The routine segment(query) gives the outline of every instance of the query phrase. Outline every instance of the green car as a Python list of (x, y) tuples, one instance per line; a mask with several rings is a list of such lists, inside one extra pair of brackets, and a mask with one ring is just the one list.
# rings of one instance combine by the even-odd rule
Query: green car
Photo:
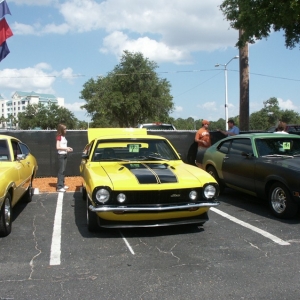
[(219, 141), (204, 151), (198, 151), (196, 159), (196, 165), (205, 170), (215, 178), (219, 184), (221, 192), (227, 187), (235, 189), (260, 198), (268, 200), (269, 205), (272, 212), (276, 217), (283, 218), (291, 218), (295, 216), (298, 210), (300, 202), (300, 136), (291, 134), (275, 133), (253, 133), (251, 134), (242, 134), (226, 138)]

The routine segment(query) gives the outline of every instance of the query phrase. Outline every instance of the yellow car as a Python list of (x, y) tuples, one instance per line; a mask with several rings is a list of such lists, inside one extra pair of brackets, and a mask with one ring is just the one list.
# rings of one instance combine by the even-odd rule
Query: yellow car
[(15, 205), (23, 196), (26, 197), (26, 201), (29, 202), (32, 200), (32, 183), (38, 168), (35, 157), (31, 154), (29, 148), (19, 140), (11, 136), (5, 135), (0, 135), (0, 236), (6, 236), (11, 233), (12, 225), (12, 209)]
[(99, 227), (112, 228), (147, 227), (189, 224), (203, 225), (208, 219), (207, 211), (212, 207), (220, 204), (216, 200), (219, 190), (216, 180), (208, 173), (194, 166), (183, 163), (179, 155), (167, 139), (161, 136), (147, 135), (147, 129), (125, 128), (108, 128), (104, 129), (88, 129), (88, 144), (84, 149), (80, 166), (80, 173), (83, 179), (83, 197), (87, 203), (87, 222), (89, 231), (97, 231)]

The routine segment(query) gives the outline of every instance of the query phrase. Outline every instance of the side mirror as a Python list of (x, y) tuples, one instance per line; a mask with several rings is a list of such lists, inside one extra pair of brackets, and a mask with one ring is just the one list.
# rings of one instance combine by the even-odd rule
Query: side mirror
[(254, 156), (253, 153), (250, 153), (242, 152), (241, 155), (247, 157), (253, 157)]
[(16, 159), (19, 160), (17, 161), (23, 160), (27, 157), (26, 156), (25, 154), (18, 154)]
[(90, 156), (88, 155), (84, 153), (83, 153), (81, 157), (83, 158), (81, 159), (86, 159)]

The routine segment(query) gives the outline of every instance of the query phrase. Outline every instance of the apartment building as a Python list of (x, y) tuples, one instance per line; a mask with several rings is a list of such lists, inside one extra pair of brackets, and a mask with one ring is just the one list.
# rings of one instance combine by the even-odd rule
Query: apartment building
[[(55, 97), (54, 95), (50, 94), (45, 94), (33, 92), (27, 92), (17, 91), (12, 95), (11, 99), (4, 99), (0, 94), (0, 100), (1, 114), (0, 116), (6, 119), (8, 119), (10, 115), (17, 119), (18, 113), (26, 111), (26, 106), (30, 104), (36, 104), (41, 103), (45, 105), (53, 104), (53, 103), (63, 107), (64, 105), (64, 98)], [(11, 125), (10, 122), (1, 122), (0, 124), (1, 128), (12, 127), (12, 123)]]

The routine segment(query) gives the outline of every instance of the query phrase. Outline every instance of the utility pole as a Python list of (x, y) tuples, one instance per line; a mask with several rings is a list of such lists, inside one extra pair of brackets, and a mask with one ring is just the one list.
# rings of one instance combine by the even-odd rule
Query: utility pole
[[(239, 48), (239, 58), (240, 80), (240, 103), (239, 120), (239, 124), (240, 130), (245, 131), (249, 131), (249, 68), (248, 43), (247, 43), (241, 48)], [(239, 30), (239, 38), (241, 35), (243, 30)]]

